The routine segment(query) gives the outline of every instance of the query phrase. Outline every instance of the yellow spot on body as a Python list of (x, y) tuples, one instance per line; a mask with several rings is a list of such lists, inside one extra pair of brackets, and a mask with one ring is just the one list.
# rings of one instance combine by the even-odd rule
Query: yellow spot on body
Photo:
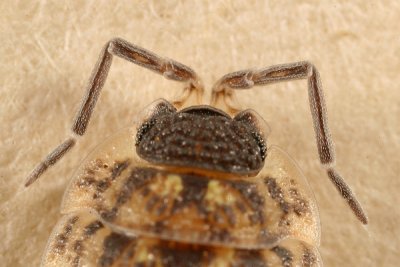
[(226, 249), (223, 254), (216, 258), (214, 263), (213, 266), (218, 267), (224, 267), (230, 265), (228, 264), (234, 262), (233, 258), (234, 256), (234, 250), (232, 249)]
[(178, 195), (182, 190), (183, 188), (182, 181), (180, 176), (175, 174), (170, 174), (165, 177), (165, 176), (159, 173), (157, 175), (157, 180), (149, 186), (152, 192), (158, 195), (163, 196), (171, 195), (174, 196)]
[(217, 204), (223, 204), (224, 200), (223, 195), (223, 189), (219, 181), (213, 180), (208, 183), (208, 187), (207, 192), (205, 198), (208, 201), (213, 202)]
[(162, 192), (160, 193), (163, 195), (171, 194), (174, 195), (178, 195), (181, 191), (183, 188), (181, 177), (179, 175), (171, 174), (169, 175), (168, 175)]
[(228, 193), (227, 195), (226, 193), (226, 203), (229, 204), (229, 205), (234, 203), (235, 201), (235, 197), (232, 193)]
[(149, 256), (147, 249), (147, 247), (145, 246), (143, 247), (137, 252), (137, 256), (136, 261), (139, 262), (144, 262), (148, 260), (148, 254)]
[(226, 190), (222, 184), (218, 181), (214, 180), (208, 183), (208, 189), (205, 198), (208, 201), (215, 204), (224, 205), (230, 205), (234, 203), (236, 199), (235, 195), (230, 192), (231, 191), (226, 192)]
[(150, 253), (149, 253), (147, 257), (149, 261), (154, 261), (155, 257), (154, 254)]

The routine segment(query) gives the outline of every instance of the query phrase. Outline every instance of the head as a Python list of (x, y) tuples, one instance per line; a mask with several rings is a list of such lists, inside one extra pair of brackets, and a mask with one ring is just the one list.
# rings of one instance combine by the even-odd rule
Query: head
[(266, 142), (266, 133), (263, 121), (258, 114), (251, 110), (246, 110), (236, 114), (233, 118), (223, 111), (207, 105), (192, 106), (179, 111), (166, 100), (159, 100), (153, 106), (149, 114), (140, 125), (136, 137), (136, 149), (139, 156), (147, 161), (161, 165), (184, 168), (189, 168), (200, 171), (210, 171), (224, 173), (231, 173), (239, 175), (249, 175), (257, 173), (263, 166), (267, 151)]

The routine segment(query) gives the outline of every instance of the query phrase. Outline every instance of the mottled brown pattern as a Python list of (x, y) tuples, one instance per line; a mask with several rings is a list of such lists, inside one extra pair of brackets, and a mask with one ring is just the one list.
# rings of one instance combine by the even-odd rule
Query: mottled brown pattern
[[(278, 246), (291, 252), (293, 256), (293, 267), (297, 263), (318, 254), (313, 246), (318, 245), (318, 218), (313, 205), (309, 200), (309, 192), (299, 173), (274, 149), (269, 150), (268, 158), (270, 161), (257, 177), (244, 177), (232, 174), (196, 170), (172, 167), (155, 166), (138, 159), (133, 150), (125, 153), (115, 152), (126, 144), (116, 139), (116, 142), (108, 142), (106, 147), (101, 147), (78, 171), (77, 177), (71, 184), (66, 193), (62, 207), (62, 214), (72, 214), (90, 209), (94, 218), (81, 223), (75, 237), (70, 239), (65, 249), (71, 266), (78, 266), (102, 258), (103, 265), (120, 266), (134, 266), (158, 264), (154, 259), (162, 259), (160, 249), (149, 249), (157, 246), (159, 241), (166, 242), (161, 247), (175, 250), (178, 244), (194, 246), (188, 253), (193, 256), (200, 246), (207, 252), (211, 247), (216, 259), (233, 263), (242, 260), (243, 264), (250, 262), (250, 266), (261, 266), (266, 262), (270, 266), (282, 266), (282, 259), (271, 248)], [(118, 241), (114, 247), (111, 236), (106, 243), (106, 238), (113, 232), (130, 239), (134, 236), (139, 237), (134, 245), (132, 240), (123, 245)], [(300, 252), (300, 244), (304, 244), (312, 251), (307, 258), (302, 245)], [(120, 136), (134, 136), (133, 132), (129, 131)], [(101, 184), (109, 185), (103, 190), (98, 190)], [(167, 258), (165, 263), (177, 261), (172, 258)], [(283, 257), (284, 262), (289, 262), (289, 257)], [(105, 245), (100, 247), (94, 244), (100, 243)], [(167, 244), (176, 244), (171, 248)], [(218, 114), (214, 117), (225, 117)], [(136, 257), (134, 263), (131, 257)]]
[(281, 210), (286, 214), (289, 212), (289, 205), (287, 201), (286, 201), (282, 190), (277, 184), (275, 179), (271, 178), (265, 178), (265, 182), (268, 188), (268, 191), (273, 199), (279, 204)]
[(74, 216), (69, 219), (65, 225), (62, 232), (56, 235), (55, 239), (55, 243), (53, 248), (55, 251), (56, 252), (61, 254), (64, 253), (66, 247), (66, 243), (69, 241), (69, 237), (71, 234), (72, 229), (74, 224), (77, 222), (78, 218), (79, 217)]
[(186, 266), (197, 267), (206, 266), (211, 263), (213, 257), (215, 256), (211, 248), (207, 248), (199, 246), (196, 249), (196, 246), (190, 245), (176, 244), (164, 242), (159, 242), (158, 245), (153, 247), (153, 250), (158, 250), (160, 257), (160, 261), (163, 267), (175, 267)]
[[(236, 227), (237, 220), (237, 216), (247, 216), (250, 220), (252, 224), (262, 224), (263, 212), (263, 199), (256, 191), (256, 187), (248, 182), (238, 180), (234, 182), (230, 181), (225, 181), (221, 182), (221, 187), (225, 188), (225, 192), (232, 191), (238, 193), (239, 197), (237, 198), (243, 206), (248, 206), (249, 214), (243, 214), (239, 215), (235, 205), (220, 203), (216, 203), (211, 200), (205, 199), (210, 180), (209, 178), (196, 175), (180, 175), (183, 187), (178, 196), (173, 199), (172, 209), (168, 210), (161, 205), (158, 206), (167, 212), (166, 214), (177, 215), (185, 209), (194, 209), (200, 219), (205, 223), (211, 226), (209, 233), (208, 233), (210, 241), (221, 242), (228, 242), (232, 239), (230, 233), (230, 229)], [(148, 198), (146, 209), (150, 211), (156, 204), (154, 203), (164, 203), (163, 198), (154, 195)], [(159, 215), (158, 208), (154, 215)], [(211, 205), (216, 207), (210, 210)], [(160, 230), (159, 226), (157, 229)]]
[(309, 247), (303, 246), (303, 254), (302, 263), (304, 266), (305, 267), (310, 267), (315, 265), (318, 261), (318, 256), (315, 254), (316, 253), (308, 248)]
[(104, 227), (103, 223), (102, 223), (99, 221), (95, 221), (91, 223), (84, 228), (84, 234), (87, 238), (88, 237), (94, 234), (100, 229)]
[[(286, 237), (297, 233), (290, 229), (296, 220), (293, 215), (306, 220), (310, 215), (307, 203), (294, 180), (289, 183), (289, 188), (282, 189), (274, 177), (256, 180), (244, 180), (234, 176), (222, 179), (194, 173), (175, 173), (171, 171), (147, 167), (135, 167), (130, 159), (119, 159), (110, 164), (98, 157), (90, 167), (85, 169), (84, 175), (74, 183), (73, 191), (75, 196), (71, 195), (65, 199), (73, 201), (73, 206), (79, 209), (86, 206), (96, 210), (104, 221), (115, 224), (124, 229), (137, 233), (146, 233), (168, 239), (172, 238), (186, 242), (197, 242), (203, 244), (234, 244), (242, 248), (251, 247), (269, 246)], [(79, 197), (85, 195), (97, 196), (80, 204)], [(104, 180), (110, 184), (105, 190), (99, 190), (99, 185), (104, 184)], [(280, 209), (275, 206), (275, 201), (279, 204)], [(88, 183), (88, 177), (94, 181)], [(243, 228), (246, 232), (243, 236)]]
[(196, 207), (199, 213), (206, 215), (207, 211), (204, 206), (204, 198), (206, 193), (209, 180), (204, 177), (200, 177), (192, 175), (190, 176), (186, 175), (181, 179), (183, 188), (179, 195), (179, 197), (174, 200), (171, 212), (173, 214), (180, 212), (183, 208), (188, 206), (192, 204)]
[(246, 203), (253, 212), (248, 217), (252, 225), (253, 224), (264, 224), (265, 220), (264, 215), (265, 217), (264, 210), (264, 205), (265, 199), (258, 190), (257, 185), (243, 180), (236, 180), (234, 181), (227, 181), (232, 188), (239, 191), (245, 201), (243, 202), (237, 202), (236, 204), (241, 212), (245, 212), (247, 210), (245, 205), (242, 204)]
[(267, 185), (268, 191), (272, 199), (274, 199), (278, 204), (282, 212), (281, 221), (280, 223), (290, 225), (291, 222), (288, 218), (288, 214), (293, 211), (298, 217), (304, 216), (311, 211), (310, 210), (308, 203), (299, 193), (297, 189), (295, 188), (294, 181), (290, 179), (291, 186), (288, 191), (289, 195), (285, 195), (281, 187), (277, 184), (276, 179), (268, 177), (264, 179), (265, 184)]
[(287, 249), (283, 247), (279, 246), (275, 246), (277, 247), (273, 247), (271, 250), (276, 253), (281, 260), (282, 264), (282, 266), (287, 267), (292, 267), (293, 257), (292, 253)]
[[(121, 174), (129, 165), (129, 160), (125, 160), (127, 161), (120, 162), (116, 162), (110, 171), (110, 176), (109, 176), (102, 180), (97, 182), (96, 186), (97, 192), (98, 193), (102, 193), (110, 187), (113, 180)], [(106, 169), (109, 167), (106, 165), (101, 166)]]
[(114, 261), (120, 257), (123, 253), (126, 248), (132, 241), (132, 239), (123, 235), (122, 235), (115, 233), (111, 233), (111, 234), (107, 236), (104, 240), (103, 245), (103, 254), (100, 256), (99, 261), (99, 266), (104, 267), (114, 266), (113, 265)]
[(231, 266), (234, 267), (265, 267), (269, 266), (267, 260), (264, 256), (261, 250), (254, 250), (236, 249), (234, 253), (234, 261), (233, 261)]
[[(82, 188), (89, 187), (96, 187), (92, 194), (92, 198), (95, 199), (99, 198), (112, 184), (112, 183), (130, 164), (129, 160), (120, 161), (116, 161), (111, 168), (105, 163), (100, 159), (96, 159), (94, 166), (85, 169), (85, 175), (80, 179), (76, 182), (78, 186)], [(104, 177), (98, 180), (99, 173), (101, 172), (105, 172), (108, 174)]]
[[(104, 227), (104, 225), (99, 221), (97, 220), (90, 223), (84, 227), (81, 235), (78, 239), (73, 242), (71, 242), (72, 244), (72, 250), (74, 251), (75, 255), (75, 256), (72, 261), (72, 266), (75, 267), (81, 266), (81, 259), (86, 249), (84, 246), (85, 241), (93, 235), (100, 229)], [(80, 217), (76, 217), (78, 221), (78, 219)]]
[(299, 193), (297, 189), (293, 188), (292, 187), (289, 191), (290, 197), (293, 199), (294, 203), (292, 204), (293, 210), (298, 216), (301, 216), (309, 212), (309, 208), (308, 201), (305, 200)]
[[(89, 266), (112, 267), (144, 266), (173, 267), (218, 267), (222, 266), (241, 267), (268, 267), (315, 266), (319, 266), (318, 253), (314, 248), (299, 240), (283, 240), (280, 245), (269, 249), (244, 249), (184, 243), (140, 236), (134, 237), (115, 232), (110, 228), (106, 226), (99, 227), (99, 222), (94, 215), (84, 212), (77, 215), (73, 215), (76, 219), (75, 224), (71, 226), (69, 230), (71, 237), (65, 244), (65, 253), (58, 253), (53, 249), (48, 250), (44, 256), (44, 266)], [(60, 231), (70, 226), (70, 220), (66, 219), (59, 227)], [(58, 242), (55, 238), (50, 242)], [(89, 228), (91, 235), (87, 234)]]
[[(264, 200), (262, 196), (258, 193), (255, 185), (245, 181), (239, 180), (234, 182), (229, 180), (221, 182), (221, 187), (238, 195), (236, 203), (242, 203), (242, 207), (246, 207), (247, 213), (241, 212), (244, 210), (238, 210), (237, 205), (232, 205), (220, 203), (215, 203), (209, 200), (205, 200), (205, 196), (210, 180), (209, 178), (196, 175), (177, 175), (182, 183), (182, 189), (177, 196), (162, 196), (156, 192), (150, 192), (150, 187), (157, 183), (156, 176), (166, 177), (172, 174), (149, 168), (134, 168), (117, 194), (116, 201), (110, 209), (102, 209), (103, 205), (98, 205), (100, 211), (101, 217), (107, 221), (113, 222), (117, 217), (119, 208), (127, 202), (135, 194), (139, 191), (146, 196), (146, 200), (143, 204), (143, 209), (149, 213), (149, 216), (163, 217), (168, 216), (179, 216), (183, 209), (193, 209), (198, 215), (201, 220), (211, 226), (210, 230), (207, 234), (210, 241), (223, 243), (231, 241), (230, 228), (236, 228), (237, 216), (243, 216), (247, 217), (251, 225), (262, 225), (264, 222), (263, 206)], [(161, 221), (155, 220), (153, 224), (144, 227), (146, 230), (160, 233), (170, 230), (163, 228), (168, 227)], [(210, 210), (210, 206), (215, 206), (214, 211)], [(171, 197), (172, 201), (168, 201)]]
[(102, 218), (108, 221), (113, 221), (117, 215), (119, 207), (125, 204), (131, 197), (135, 190), (141, 189), (143, 187), (153, 179), (156, 173), (156, 170), (144, 168), (134, 168), (130, 173), (129, 177), (125, 181), (123, 186), (117, 194), (115, 203), (111, 209), (103, 209), (103, 205), (99, 204), (97, 209), (101, 210), (101, 214)]

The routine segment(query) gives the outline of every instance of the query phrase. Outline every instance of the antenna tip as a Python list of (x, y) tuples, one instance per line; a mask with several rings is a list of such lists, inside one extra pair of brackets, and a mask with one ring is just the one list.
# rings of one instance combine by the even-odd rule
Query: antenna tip
[(347, 202), (349, 206), (352, 210), (354, 214), (360, 222), (367, 226), (368, 223), (368, 218), (361, 205), (358, 201), (348, 185), (346, 183), (343, 178), (339, 175), (339, 173), (332, 168), (328, 168), (327, 171), (329, 177), (341, 195)]

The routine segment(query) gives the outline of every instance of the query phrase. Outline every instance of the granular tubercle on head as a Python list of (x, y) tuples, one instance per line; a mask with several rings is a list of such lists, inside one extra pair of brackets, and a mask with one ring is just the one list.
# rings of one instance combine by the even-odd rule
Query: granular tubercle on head
[(145, 122), (139, 127), (136, 139), (137, 152), (140, 157), (150, 162), (165, 165), (180, 166), (222, 172), (241, 174), (250, 174), (258, 171), (263, 167), (266, 150), (265, 140), (260, 135), (259, 131), (252, 125), (243, 121), (234, 120), (223, 112), (208, 106), (200, 106), (186, 109), (179, 112), (175, 112), (164, 114), (159, 114), (151, 118)]

